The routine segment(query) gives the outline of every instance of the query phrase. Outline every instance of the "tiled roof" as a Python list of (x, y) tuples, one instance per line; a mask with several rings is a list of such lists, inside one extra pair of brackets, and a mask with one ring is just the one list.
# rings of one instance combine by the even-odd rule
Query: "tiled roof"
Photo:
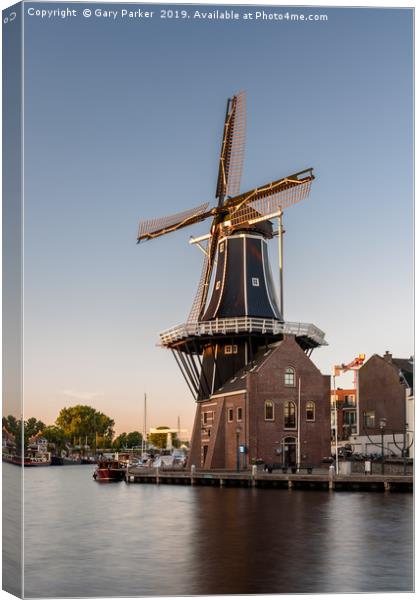
[(392, 358), (392, 362), (398, 367), (403, 370), (409, 373), (413, 373), (413, 365), (414, 367), (413, 361), (410, 357), (410, 359)]

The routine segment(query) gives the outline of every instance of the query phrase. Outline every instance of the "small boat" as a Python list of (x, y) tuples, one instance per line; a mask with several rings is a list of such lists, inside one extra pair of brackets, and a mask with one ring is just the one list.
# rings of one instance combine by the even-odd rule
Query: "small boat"
[(29, 467), (51, 466), (51, 457), (49, 453), (46, 454), (41, 456), (25, 456), (22, 460), (22, 457), (14, 454), (2, 454), (2, 461), (6, 462), (20, 466)]
[(108, 459), (102, 459), (98, 461), (98, 465), (92, 477), (97, 481), (121, 481), (124, 477), (125, 469), (121, 468), (120, 464), (118, 460)]

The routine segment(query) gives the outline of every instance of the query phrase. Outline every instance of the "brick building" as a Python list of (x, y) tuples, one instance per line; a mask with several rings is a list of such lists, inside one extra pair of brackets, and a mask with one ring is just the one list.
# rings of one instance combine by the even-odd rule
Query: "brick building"
[[(381, 449), (381, 435), (384, 434), (384, 449), (386, 454), (393, 454), (401, 456), (403, 447), (404, 423), (408, 423), (410, 419), (410, 409), (408, 402), (413, 399), (413, 358), (405, 359), (395, 358), (388, 351), (382, 356), (375, 354), (359, 369), (359, 404), (358, 409), (359, 435), (352, 437), (352, 444), (356, 452), (371, 453), (379, 453)], [(406, 425), (407, 434), (406, 445), (410, 445), (414, 432)]]
[(228, 381), (207, 399), (200, 402), (194, 425), (191, 448), (190, 464), (207, 468), (224, 468), (231, 469), (247, 467), (259, 458), (268, 463), (275, 462), (290, 466), (319, 464), (324, 456), (330, 456), (330, 377), (322, 374), (291, 335), (286, 335), (283, 340), (270, 345), (256, 353), (252, 364), (240, 370)]
[(337, 388), (334, 394), (334, 390), (331, 390), (331, 436), (334, 441), (335, 437), (335, 401), (337, 401), (337, 416), (338, 428), (337, 433), (338, 441), (344, 441), (349, 439), (351, 435), (357, 433), (357, 393), (356, 389), (347, 389)]

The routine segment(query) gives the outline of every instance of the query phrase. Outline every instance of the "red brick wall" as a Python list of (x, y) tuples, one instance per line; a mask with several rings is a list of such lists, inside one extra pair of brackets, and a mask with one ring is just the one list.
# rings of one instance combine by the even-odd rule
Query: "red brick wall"
[[(276, 454), (276, 449), (280, 447), (283, 439), (287, 437), (298, 437), (297, 427), (291, 430), (284, 427), (284, 404), (290, 400), (294, 402), (298, 411), (299, 377), (301, 382), (300, 407), (300, 430), (301, 464), (319, 464), (323, 457), (330, 456), (330, 378), (321, 374), (317, 368), (291, 336), (287, 336), (284, 340), (261, 366), (257, 373), (251, 373), (249, 377), (250, 419), (251, 427), (249, 437), (249, 458), (261, 458), (266, 462), (281, 462), (282, 456)], [(264, 421), (264, 405), (266, 400), (273, 400), (275, 408), (275, 421)], [(295, 371), (295, 386), (289, 387), (284, 384), (284, 372), (287, 367), (293, 367)], [(307, 422), (305, 407), (308, 401), (315, 402), (315, 422)]]
[[(247, 455), (240, 454), (240, 467), (249, 466), (252, 459), (261, 459), (269, 463), (282, 461), (282, 456), (276, 454), (276, 449), (282, 447), (282, 440), (287, 437), (298, 437), (297, 427), (290, 430), (284, 428), (284, 403), (291, 400), (298, 406), (298, 385), (299, 377), (301, 384), (300, 405), (301, 409), (300, 416), (301, 464), (319, 465), (323, 457), (330, 456), (330, 378), (322, 374), (295, 341), (294, 336), (286, 336), (284, 340), (267, 358), (256, 371), (248, 373), (244, 381), (244, 387), (248, 391), (210, 399), (197, 405), (197, 415), (194, 430), (191, 453), (198, 467), (236, 469), (238, 442), (246, 446), (248, 450)], [(273, 401), (275, 408), (274, 422), (264, 420), (264, 406), (266, 400)], [(284, 382), (284, 372), (287, 367), (293, 367), (295, 371), (295, 386), (287, 387)], [(305, 408), (308, 401), (315, 402), (315, 422), (307, 422)], [(202, 413), (210, 410), (215, 412), (215, 418), (211, 426), (203, 423)], [(203, 465), (203, 444), (208, 446), (207, 457)], [(228, 408), (233, 408), (233, 422), (228, 421)], [(238, 406), (242, 409), (242, 420), (238, 422), (237, 415)], [(209, 437), (207, 431), (203, 432), (203, 428), (212, 430)], [(238, 440), (236, 429), (240, 429)]]
[[(379, 422), (382, 417), (387, 418), (386, 429), (386, 433), (394, 432), (399, 433), (403, 433), (403, 414), (406, 388), (400, 382), (398, 370), (394, 365), (378, 355), (373, 355), (361, 368), (359, 372), (359, 394), (360, 416), (360, 435), (373, 434), (375, 435), (380, 433)], [(364, 413), (370, 411), (375, 411), (375, 427), (364, 429)]]

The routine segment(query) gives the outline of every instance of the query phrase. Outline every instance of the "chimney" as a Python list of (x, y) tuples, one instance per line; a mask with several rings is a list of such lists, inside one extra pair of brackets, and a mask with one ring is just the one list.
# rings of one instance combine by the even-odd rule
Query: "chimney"
[(384, 355), (383, 357), (387, 362), (391, 363), (392, 361), (392, 354), (387, 350)]

